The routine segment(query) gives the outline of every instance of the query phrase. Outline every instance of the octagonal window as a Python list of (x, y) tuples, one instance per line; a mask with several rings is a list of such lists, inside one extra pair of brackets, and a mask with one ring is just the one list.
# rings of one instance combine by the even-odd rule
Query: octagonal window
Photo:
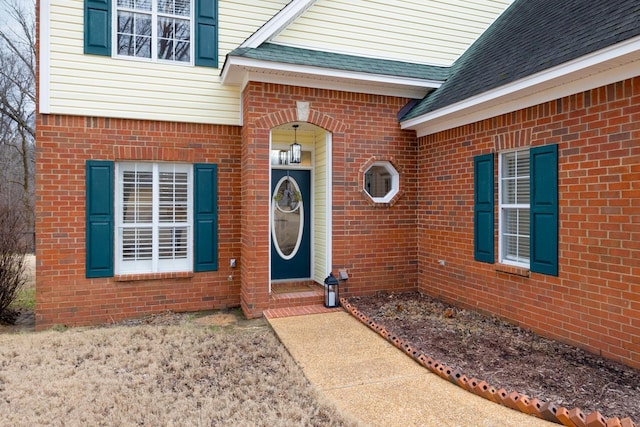
[(372, 164), (364, 173), (364, 190), (375, 203), (389, 203), (399, 190), (399, 174), (391, 163), (386, 161), (379, 161)]

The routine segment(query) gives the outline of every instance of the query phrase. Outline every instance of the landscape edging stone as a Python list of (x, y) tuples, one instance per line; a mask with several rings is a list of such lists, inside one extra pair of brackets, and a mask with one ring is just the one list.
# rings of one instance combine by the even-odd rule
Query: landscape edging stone
[(564, 407), (558, 407), (552, 402), (543, 402), (536, 398), (532, 398), (514, 391), (510, 393), (502, 388), (498, 390), (484, 381), (476, 378), (469, 378), (456, 369), (447, 366), (429, 356), (414, 349), (411, 343), (398, 337), (394, 334), (387, 331), (383, 325), (379, 325), (359, 310), (345, 298), (341, 298), (340, 301), (343, 308), (349, 313), (400, 350), (404, 352), (415, 361), (433, 373), (467, 391), (485, 399), (502, 405), (519, 412), (569, 427), (638, 427), (630, 418), (619, 419), (615, 417), (607, 420), (600, 412), (595, 411), (586, 416), (579, 408), (568, 409)]

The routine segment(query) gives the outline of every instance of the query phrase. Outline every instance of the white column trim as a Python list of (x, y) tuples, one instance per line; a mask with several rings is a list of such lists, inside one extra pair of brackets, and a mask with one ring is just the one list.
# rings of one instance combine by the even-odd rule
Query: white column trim
[(39, 37), (38, 35), (39, 49), (38, 67), (39, 75), (39, 87), (38, 112), (41, 114), (50, 114), (50, 52), (51, 46), (50, 41), (51, 37), (50, 16), (50, 0), (40, 0)]

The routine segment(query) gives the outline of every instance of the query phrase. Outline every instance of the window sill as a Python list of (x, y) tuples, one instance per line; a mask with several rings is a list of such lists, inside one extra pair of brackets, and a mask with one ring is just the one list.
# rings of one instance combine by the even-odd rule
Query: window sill
[(148, 281), (155, 280), (177, 279), (190, 278), (194, 276), (194, 272), (166, 272), (164, 273), (155, 273), (135, 274), (117, 275), (113, 277), (116, 282)]
[(379, 208), (388, 208), (393, 206), (399, 199), (403, 195), (404, 191), (400, 190), (390, 199), (386, 202), (380, 200), (386, 200), (381, 198), (372, 198), (365, 190), (361, 190), (361, 194), (364, 200), (371, 206)]
[(530, 277), (530, 269), (522, 267), (513, 266), (504, 264), (496, 264), (495, 271), (499, 273), (503, 273), (525, 277)]

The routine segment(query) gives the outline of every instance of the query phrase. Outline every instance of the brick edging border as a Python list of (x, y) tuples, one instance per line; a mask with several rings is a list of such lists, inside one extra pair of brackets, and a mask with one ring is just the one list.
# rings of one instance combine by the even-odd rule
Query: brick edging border
[(615, 417), (607, 419), (599, 412), (595, 411), (587, 415), (578, 408), (568, 409), (564, 407), (557, 407), (553, 402), (544, 402), (514, 391), (510, 392), (503, 388), (497, 389), (481, 379), (469, 378), (458, 370), (447, 366), (415, 349), (409, 341), (401, 339), (378, 324), (361, 312), (344, 298), (340, 298), (341, 305), (348, 312), (370, 328), (431, 372), (471, 393), (514, 410), (555, 423), (569, 427), (638, 427), (629, 417), (622, 419)]

